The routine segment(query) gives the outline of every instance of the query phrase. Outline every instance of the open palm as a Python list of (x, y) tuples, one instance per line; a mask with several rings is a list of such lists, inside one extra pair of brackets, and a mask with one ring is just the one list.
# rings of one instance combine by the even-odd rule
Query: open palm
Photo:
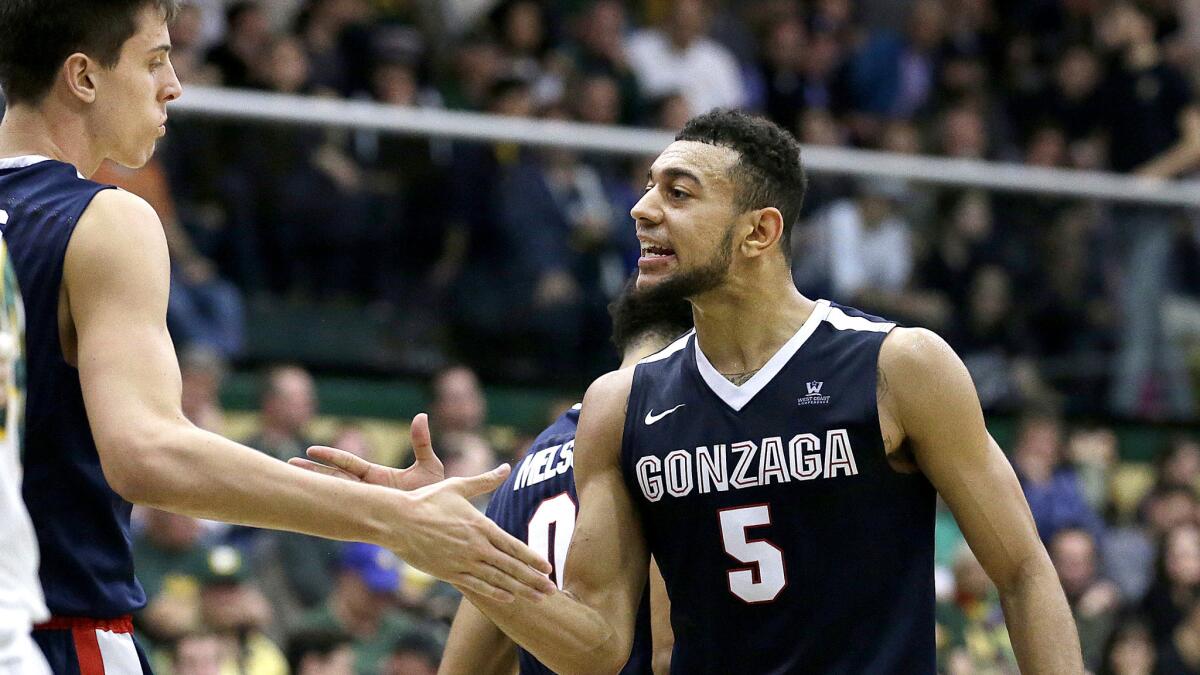
[(421, 413), (414, 417), (410, 431), (414, 457), (414, 463), (405, 469), (397, 469), (373, 463), (346, 451), (326, 446), (314, 446), (307, 449), (308, 458), (291, 458), (288, 463), (301, 468), (335, 477), (401, 490), (410, 491), (442, 481), (444, 477), (443, 464), (433, 451), (427, 414)]

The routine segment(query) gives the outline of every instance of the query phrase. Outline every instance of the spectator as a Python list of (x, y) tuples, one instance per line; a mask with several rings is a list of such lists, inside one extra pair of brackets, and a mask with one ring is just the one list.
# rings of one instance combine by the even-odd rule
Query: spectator
[(1155, 673), (1163, 675), (1192, 675), (1200, 671), (1200, 603), (1193, 602), (1190, 607), (1186, 608), (1184, 616), (1176, 628), (1159, 645), (1155, 661)]
[(268, 17), (260, 5), (252, 0), (240, 0), (228, 6), (226, 13), (227, 30), (224, 41), (207, 52), (207, 61), (217, 69), (222, 85), (230, 87), (248, 87), (254, 84), (253, 74), (255, 65), (261, 62), (271, 35)]
[(354, 675), (354, 653), (350, 636), (343, 632), (327, 630), (313, 630), (294, 633), (287, 640), (287, 659), (291, 675)]
[(223, 675), (222, 666), (225, 660), (225, 645), (217, 635), (203, 632), (194, 632), (179, 638), (172, 649), (169, 672), (173, 675)]
[(1142, 619), (1130, 617), (1121, 621), (1114, 630), (1105, 649), (1104, 661), (1099, 671), (1099, 675), (1153, 675), (1159, 672), (1156, 668), (1156, 652), (1148, 627)]
[(1084, 530), (1070, 528), (1061, 530), (1050, 541), (1049, 552), (1068, 600), (1079, 631), (1085, 666), (1094, 673), (1102, 664), (1104, 649), (1115, 623), (1120, 601), (1119, 592), (1114, 584), (1098, 576), (1097, 548), (1091, 534)]
[(1055, 416), (1040, 412), (1027, 413), (1021, 421), (1012, 461), (1043, 541), (1050, 541), (1058, 531), (1069, 528), (1084, 529), (1098, 539), (1103, 535), (1103, 524), (1084, 499), (1078, 477), (1074, 469), (1062, 463), (1061, 451), (1062, 439), (1062, 422)]
[(889, 31), (878, 31), (871, 35), (860, 51), (850, 60), (848, 77), (854, 109), (876, 118), (910, 118), (925, 108), (934, 93), (937, 72), (944, 45), (946, 25), (946, 12), (941, 0), (918, 0), (912, 4), (905, 35), (898, 35)]
[[(1131, 4), (1119, 4), (1106, 17), (1106, 34), (1116, 54), (1104, 85), (1101, 126), (1108, 136), (1110, 164), (1116, 170), (1153, 178), (1174, 178), (1200, 165), (1200, 113), (1185, 75), (1163, 60), (1149, 15)], [(1179, 350), (1162, 330), (1161, 302), (1168, 292), (1168, 267), (1174, 228), (1174, 213), (1161, 208), (1132, 206), (1115, 210), (1122, 241), (1124, 278), (1120, 305), (1123, 331), (1112, 392), (1112, 405), (1118, 413), (1180, 417), (1195, 414), (1195, 396)]]
[(703, 0), (672, 0), (670, 18), (658, 29), (647, 29), (634, 34), (629, 43), (629, 59), (642, 90), (652, 98), (679, 91), (684, 95), (691, 115), (696, 115), (714, 108), (736, 108), (742, 105), (746, 97), (742, 76), (735, 58), (727, 49), (706, 36), (710, 19), (708, 8)]
[(380, 675), (435, 675), (440, 664), (442, 648), (434, 639), (418, 634), (414, 634), (402, 637), (396, 641), (383, 664)]
[(1026, 355), (1029, 348), (1025, 326), (1014, 314), (1011, 277), (1003, 268), (996, 265), (984, 265), (977, 270), (968, 284), (965, 311), (957, 314), (959, 320), (952, 341), (976, 383), (981, 403), (986, 410), (1012, 410), (1031, 400), (1037, 400), (1043, 388), (1034, 365)]
[(1142, 602), (1142, 609), (1149, 621), (1151, 632), (1157, 643), (1169, 639), (1177, 627), (1186, 620), (1192, 608), (1200, 606), (1197, 602), (1200, 598), (1200, 527), (1194, 521), (1172, 527), (1164, 536), (1156, 565), (1156, 578)]
[(200, 611), (204, 626), (218, 635), (225, 646), (225, 657), (221, 672), (241, 673), (245, 675), (287, 675), (288, 669), (287, 662), (281, 650), (265, 633), (271, 626), (273, 618), (269, 604), (259, 590), (252, 584), (249, 568), (236, 548), (223, 545), (210, 548), (201, 572)]
[(1105, 576), (1116, 582), (1125, 598), (1142, 598), (1155, 578), (1155, 562), (1158, 556), (1158, 543), (1164, 539), (1167, 533), (1177, 527), (1195, 522), (1199, 505), (1194, 489), (1160, 484), (1147, 495), (1138, 510), (1139, 520), (1131, 526), (1124, 526), (1111, 529), (1103, 542), (1105, 570)]
[(149, 641), (151, 652), (156, 646), (180, 639), (199, 627), (199, 607), (200, 573), (207, 559), (208, 552), (202, 544), (203, 528), (199, 521), (192, 517), (146, 508), (143, 512), (143, 527), (135, 536), (133, 542), (133, 556), (138, 569), (138, 578), (146, 594), (147, 605), (136, 617), (140, 638)]
[(217, 352), (199, 346), (191, 346), (181, 350), (179, 358), (182, 389), (181, 401), (183, 413), (192, 423), (201, 428), (216, 433), (221, 433), (224, 426), (224, 416), (219, 396), (228, 366)]
[(314, 384), (311, 375), (298, 365), (277, 365), (268, 369), (262, 377), (259, 393), (259, 433), (248, 440), (246, 444), (278, 459), (285, 460), (294, 457), (304, 457), (307, 449), (313, 444), (306, 434), (306, 429), (315, 416), (318, 403)]
[(563, 97), (566, 64), (554, 48), (552, 33), (547, 12), (542, 4), (531, 0), (508, 0), (498, 5), (493, 15), (509, 74), (529, 84), (536, 104), (540, 107), (556, 103)]
[(627, 32), (624, 5), (618, 0), (597, 0), (579, 17), (576, 31), (577, 45), (567, 47), (567, 53), (573, 57), (576, 70), (586, 78), (607, 77), (617, 84), (620, 101), (620, 121), (624, 124), (632, 124), (637, 121), (643, 112), (644, 103), (637, 79), (630, 65), (626, 36)]
[(1156, 472), (1161, 484), (1180, 487), (1194, 491), (1200, 486), (1200, 444), (1191, 435), (1175, 435), (1155, 458)]
[(401, 563), (390, 551), (368, 544), (352, 543), (343, 545), (340, 557), (340, 570), (335, 578), (333, 590), (324, 605), (307, 613), (300, 623), (302, 630), (321, 629), (343, 631), (351, 636), (354, 643), (356, 673), (374, 673), (397, 638), (424, 630), (414, 620), (398, 610), (396, 604), (401, 582)]
[(1005, 625), (1001, 606), (995, 589), (986, 573), (968, 547), (964, 543), (960, 548), (954, 564), (955, 591), (952, 600), (938, 603), (935, 612), (938, 659), (949, 675), (969, 675), (980, 672), (1017, 673), (1016, 661)]
[(457, 364), (446, 367), (434, 376), (431, 385), (432, 400), (429, 405), (431, 425), (437, 429), (437, 435), (453, 432), (480, 433), (487, 416), (487, 402), (477, 377), (473, 370), (464, 365)]

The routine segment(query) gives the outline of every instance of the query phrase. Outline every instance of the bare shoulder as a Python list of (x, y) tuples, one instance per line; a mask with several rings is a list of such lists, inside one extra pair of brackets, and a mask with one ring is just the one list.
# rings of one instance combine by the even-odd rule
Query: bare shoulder
[(575, 454), (576, 466), (597, 465), (594, 463), (615, 462), (620, 451), (627, 403), (633, 380), (633, 367), (607, 373), (593, 382), (585, 394), (580, 415)]
[(98, 192), (80, 218), (67, 249), (66, 272), (68, 281), (82, 272), (120, 271), (135, 274), (142, 270), (156, 272), (169, 265), (166, 241), (161, 222), (153, 208), (143, 199), (127, 191), (115, 189)]
[(632, 386), (634, 368), (625, 368), (607, 373), (594, 381), (589, 387), (585, 395), (581, 412), (581, 424), (584, 418), (603, 419), (607, 422), (615, 418), (624, 419), (625, 409)]
[(152, 207), (141, 197), (120, 189), (109, 189), (98, 192), (81, 216), (72, 239), (72, 245), (77, 239), (88, 245), (104, 245), (116, 249), (129, 245), (150, 246), (160, 242), (165, 247), (165, 236), (160, 219)]
[(982, 420), (977, 394), (969, 373), (962, 361), (945, 340), (932, 331), (920, 328), (897, 328), (892, 331), (882, 344), (878, 362), (879, 377), (878, 392), (881, 413), (899, 428), (904, 438), (943, 432), (946, 424), (959, 425), (969, 420)]

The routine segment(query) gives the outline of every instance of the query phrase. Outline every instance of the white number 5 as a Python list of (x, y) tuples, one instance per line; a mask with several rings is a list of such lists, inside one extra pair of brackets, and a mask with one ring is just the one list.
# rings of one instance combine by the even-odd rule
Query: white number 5
[(747, 528), (769, 525), (771, 521), (769, 505), (761, 505), (727, 509), (718, 511), (723, 542), (726, 553), (740, 562), (750, 564), (750, 567), (736, 568), (728, 572), (728, 583), (731, 593), (749, 604), (773, 601), (787, 584), (782, 551), (770, 542), (759, 539), (748, 539)]

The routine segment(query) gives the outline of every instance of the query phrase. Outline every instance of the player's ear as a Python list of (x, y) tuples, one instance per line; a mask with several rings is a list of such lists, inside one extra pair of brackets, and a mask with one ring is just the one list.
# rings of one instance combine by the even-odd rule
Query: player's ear
[(741, 246), (743, 254), (749, 257), (758, 257), (779, 244), (783, 233), (783, 216), (776, 207), (767, 207), (749, 212), (750, 224), (749, 234), (742, 240)]
[(77, 52), (70, 55), (63, 64), (63, 74), (68, 90), (72, 96), (85, 103), (93, 103), (96, 98), (96, 89), (94, 79), (94, 74), (97, 64), (85, 54)]

